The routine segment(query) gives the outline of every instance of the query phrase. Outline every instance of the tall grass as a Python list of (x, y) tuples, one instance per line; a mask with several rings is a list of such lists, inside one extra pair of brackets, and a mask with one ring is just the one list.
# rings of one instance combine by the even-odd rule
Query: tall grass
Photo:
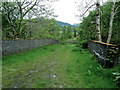
[(111, 73), (116, 72), (120, 72), (120, 67), (119, 65), (115, 67), (110, 69), (106, 69), (101, 66), (98, 62), (96, 57), (94, 55), (90, 54), (90, 52), (88, 50), (84, 49), (80, 48), (82, 49), (78, 49), (78, 46), (76, 50), (73, 51), (81, 52), (79, 53), (81, 54), (77, 57), (81, 59), (79, 59), (79, 63), (83, 63), (81, 64), (80, 65), (80, 69), (82, 74), (81, 75), (83, 76), (80, 76), (84, 78), (82, 78), (83, 82), (83, 87), (90, 88), (118, 88), (119, 86), (118, 87), (118, 82), (114, 82), (115, 78), (115, 76)]

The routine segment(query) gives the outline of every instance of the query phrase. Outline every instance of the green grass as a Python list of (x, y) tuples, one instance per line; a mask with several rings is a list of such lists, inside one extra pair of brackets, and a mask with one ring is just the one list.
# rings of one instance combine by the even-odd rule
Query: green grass
[(116, 70), (115, 68), (111, 69), (104, 69), (100, 66), (92, 55), (87, 51), (86, 50), (81, 53), (80, 51), (74, 50), (76, 49), (74, 45), (61, 45), (55, 44), (57, 45), (52, 45), (44, 46), (40, 48), (35, 49), (16, 54), (3, 57), (3, 78), (2, 76), (3, 82), (3, 89), (4, 87), (11, 88), (16, 88), (14, 87), (21, 88), (31, 88), (29, 87), (36, 88), (82, 88), (114, 88), (118, 87), (114, 84), (113, 80), (112, 71)]

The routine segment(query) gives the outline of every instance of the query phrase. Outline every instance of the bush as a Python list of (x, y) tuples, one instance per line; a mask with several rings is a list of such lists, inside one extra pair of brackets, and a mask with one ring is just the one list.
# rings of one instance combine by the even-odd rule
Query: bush
[(79, 37), (78, 39), (77, 37), (77, 47), (84, 48), (84, 49), (88, 47), (88, 41), (87, 40), (83, 40)]

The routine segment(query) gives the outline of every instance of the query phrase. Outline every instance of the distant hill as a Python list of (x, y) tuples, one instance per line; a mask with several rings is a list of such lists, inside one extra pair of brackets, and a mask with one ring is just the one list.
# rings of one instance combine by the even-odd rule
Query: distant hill
[(68, 23), (60, 21), (56, 21), (61, 27), (64, 26), (68, 26), (75, 27), (79, 25), (81, 25), (77, 23), (72, 25)]
[(61, 27), (66, 26), (70, 26), (74, 27), (74, 26), (68, 23), (60, 21), (56, 21), (60, 26)]
[(78, 23), (77, 24), (73, 24), (74, 27), (81, 25)]
[[(57, 21), (56, 19), (56, 23), (61, 27), (65, 26), (69, 26), (74, 27), (79, 25), (80, 24), (76, 24), (72, 25), (68, 23), (60, 21)], [(34, 18), (35, 20), (42, 21), (44, 19), (40, 18)]]

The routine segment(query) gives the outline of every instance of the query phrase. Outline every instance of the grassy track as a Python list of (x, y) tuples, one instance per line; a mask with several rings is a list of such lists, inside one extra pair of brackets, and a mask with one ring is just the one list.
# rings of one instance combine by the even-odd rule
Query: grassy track
[(73, 45), (59, 45), (55, 44), (57, 45), (52, 45), (44, 46), (41, 48), (34, 49), (26, 52), (12, 55), (3, 57), (3, 82), (3, 89), (4, 87), (11, 88), (31, 88), (29, 87), (36, 88), (81, 88), (114, 88), (116, 87), (113, 83), (111, 79), (106, 76), (107, 77), (102, 76), (103, 71), (104, 72), (106, 73), (106, 70), (102, 71), (100, 70), (100, 66), (94, 59), (91, 54), (90, 55), (87, 51), (83, 53), (78, 52), (80, 51), (75, 51), (75, 46)]

